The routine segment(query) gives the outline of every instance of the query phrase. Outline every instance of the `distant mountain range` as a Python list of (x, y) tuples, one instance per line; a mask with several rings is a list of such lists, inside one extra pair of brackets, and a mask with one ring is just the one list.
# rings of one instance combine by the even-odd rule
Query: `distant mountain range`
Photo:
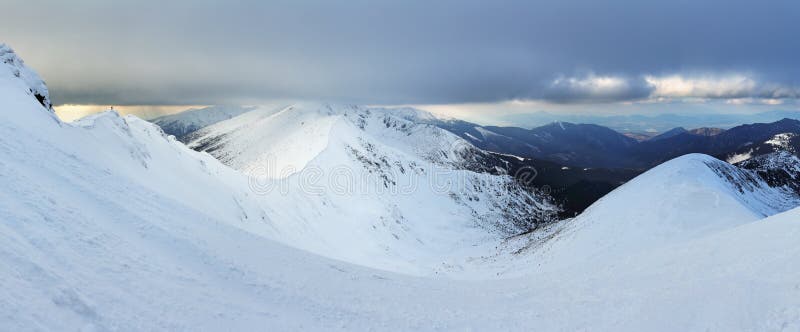
[(714, 136), (720, 134), (726, 130), (719, 128), (713, 128), (705, 127), (688, 130), (682, 127), (677, 127), (672, 129), (658, 135), (643, 139), (639, 139), (639, 141), (655, 141), (659, 140), (673, 137), (682, 134), (687, 133), (692, 135), (703, 136)]
[(619, 161), (625, 159), (625, 153), (638, 143), (635, 139), (628, 137), (608, 128), (591, 124), (576, 124), (561, 122), (557, 122), (531, 129), (512, 127), (482, 126), (459, 120), (444, 120), (435, 122), (434, 124), (464, 138), (479, 148), (500, 153), (515, 155), (521, 157), (541, 159), (576, 167), (594, 167), (598, 168), (609, 167), (617, 168), (627, 166)]
[[(605, 127), (592, 124), (577, 124), (557, 122), (530, 129), (511, 127), (483, 126), (459, 120), (435, 120), (431, 123), (454, 133), (482, 149), (520, 157), (545, 160), (572, 167), (591, 168), (617, 168), (648, 169), (667, 160), (689, 153), (703, 153), (725, 159), (761, 144), (779, 134), (800, 135), (800, 121), (787, 118), (776, 122), (742, 125), (727, 130), (706, 127), (690, 130), (678, 127), (646, 140), (640, 141)], [(773, 151), (764, 149), (764, 154)]]
[(753, 123), (765, 123), (777, 121), (785, 118), (800, 119), (800, 111), (781, 111), (778, 110), (753, 114), (715, 114), (711, 113), (699, 114), (675, 114), (641, 115), (611, 115), (607, 116), (593, 115), (558, 114), (542, 112), (508, 115), (501, 118), (506, 122), (512, 123), (516, 126), (530, 128), (541, 126), (554, 122), (588, 123), (600, 125), (625, 133), (655, 134), (664, 132), (677, 127), (691, 128), (706, 127), (728, 129), (742, 124)]
[[(737, 126), (713, 136), (697, 135), (689, 132), (683, 133), (664, 139), (645, 141), (638, 144), (630, 151), (631, 163), (646, 166), (654, 165), (678, 156), (690, 153), (705, 153), (726, 160), (730, 159), (733, 155), (740, 154), (750, 150), (754, 147), (765, 144), (778, 134), (795, 135), (800, 134), (800, 121), (791, 119), (784, 119), (771, 123), (760, 123)], [(750, 155), (766, 154), (775, 150), (765, 150), (760, 151), (752, 151)]]

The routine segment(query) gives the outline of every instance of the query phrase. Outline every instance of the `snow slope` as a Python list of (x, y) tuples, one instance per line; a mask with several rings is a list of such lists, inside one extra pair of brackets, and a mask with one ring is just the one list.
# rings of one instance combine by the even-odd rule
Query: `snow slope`
[[(518, 278), (465, 281), (412, 276), (364, 267), (288, 247), (259, 233), (274, 226), (275, 238), (286, 231), (270, 209), (294, 209), (298, 206), (273, 203), (249, 190), (247, 178), (206, 155), (193, 152), (145, 121), (108, 112), (71, 124), (62, 123), (30, 94), (31, 85), (15, 77), (9, 67), (0, 64), (0, 189), (0, 330), (402, 330), (614, 330), (619, 331), (800, 330), (800, 245), (800, 208), (758, 220), (758, 214), (775, 212), (785, 207), (761, 200), (775, 194), (756, 184), (739, 189), (716, 179), (748, 177), (718, 165), (708, 157), (693, 155), (669, 163), (620, 188), (569, 225), (584, 224), (569, 235), (573, 242), (587, 239), (581, 233), (599, 234), (637, 251), (616, 251), (606, 248), (596, 264), (575, 263), (556, 268), (540, 268)], [(669, 235), (654, 243), (632, 242), (628, 237), (639, 234), (658, 239), (646, 229), (656, 226), (663, 210), (647, 211), (662, 204), (646, 197), (664, 198), (678, 211), (663, 220), (683, 227), (656, 227), (654, 233)], [(641, 217), (640, 229), (618, 233), (601, 231), (615, 222), (632, 223), (629, 217)], [(712, 226), (681, 222), (676, 215), (694, 217), (704, 212)], [(693, 204), (714, 192), (720, 197), (719, 204)], [(551, 245), (548, 252), (555, 256), (577, 247)], [(510, 255), (496, 257), (497, 263), (521, 264)], [(292, 199), (316, 201), (307, 192)], [(626, 205), (616, 200), (633, 198), (645, 196)], [(318, 219), (328, 218), (333, 210), (321, 211)], [(592, 220), (607, 212), (613, 219)], [(516, 255), (534, 257), (537, 250)], [(531, 267), (518, 265), (506, 268), (523, 270)], [(715, 221), (716, 217), (733, 218), (727, 222)], [(565, 235), (557, 243), (570, 243)]]
[(602, 198), (577, 217), (548, 230), (547, 241), (540, 245), (534, 245), (541, 240), (536, 238), (519, 240), (517, 246), (526, 245), (536, 248), (528, 258), (549, 269), (578, 265), (602, 265), (650, 250), (675, 245), (703, 237), (779, 213), (800, 205), (800, 198), (786, 187), (771, 187), (755, 173), (702, 154), (691, 154), (674, 159), (656, 167), (625, 184)]
[(528, 230), (537, 222), (554, 214), (556, 208), (548, 203), (547, 197), (525, 189), (509, 176), (475, 172), (468, 169), (483, 153), (453, 134), (431, 125), (410, 122), (405, 116), (394, 116), (391, 110), (312, 103), (304, 103), (273, 109), (256, 110), (203, 129), (192, 135), (189, 146), (210, 153), (228, 165), (247, 174), (266, 190), (258, 191), (271, 205), (281, 207), (268, 211), (273, 219), (290, 221), (291, 229), (283, 229), (279, 239), (291, 245), (324, 255), (369, 266), (415, 274), (427, 274), (458, 270), (462, 265), (452, 265), (476, 254), (476, 248), (492, 247), (500, 238)]
[(236, 169), (246, 171), (256, 169), (258, 165), (270, 166), (270, 170), (277, 170), (271, 177), (284, 177), (303, 169), (307, 164), (327, 146), (329, 133), (336, 118), (332, 112), (326, 109), (317, 108), (304, 112), (295, 112), (295, 106), (284, 106), (259, 109), (203, 129), (187, 137), (187, 142), (190, 147), (209, 152), (226, 164)]
[(42, 106), (52, 111), (52, 105), (49, 96), (49, 92), (44, 82), (37, 73), (25, 65), (23, 60), (5, 43), (0, 43), (0, 60), (3, 64), (2, 67), (4, 77), (10, 75), (17, 79), (8, 81), (14, 83), (15, 85), (20, 86), (27, 90), (27, 94), (34, 96)]
[(339, 142), (355, 136), (369, 144), (380, 144), (379, 148), (393, 149), (408, 156), (438, 165), (457, 168), (468, 168), (465, 152), (481, 152), (465, 141), (446, 131), (426, 123), (433, 115), (423, 111), (405, 108), (400, 109), (370, 108), (353, 105), (339, 105), (320, 103), (301, 103), (276, 108), (270, 107), (259, 109), (203, 129), (191, 135), (187, 145), (198, 150), (207, 151), (231, 167), (247, 172), (263, 166), (287, 172), (277, 172), (273, 177), (285, 177), (303, 169), (315, 158), (326, 150), (340, 149)]
[(800, 230), (800, 209), (689, 241), (674, 250), (658, 250), (649, 255), (622, 261), (612, 268), (593, 270), (581, 269), (562, 274), (535, 274), (519, 279), (468, 282), (411, 277), (350, 265), (282, 246), (207, 215), (143, 188), (120, 184), (119, 176), (99, 177), (92, 172), (62, 183), (85, 168), (50, 164), (41, 170), (33, 165), (7, 167), (3, 169), (28, 170), (37, 176), (3, 178), (3, 188), (15, 188), (0, 195), (2, 218), (0, 250), (2, 290), (0, 294), (1, 324), (3, 330), (54, 329), (218, 330), (262, 328), (287, 329), (387, 329), (460, 330), (464, 329), (547, 330), (793, 330), (800, 325), (800, 275), (796, 259), (800, 253), (796, 240)]
[(217, 105), (198, 109), (190, 109), (177, 114), (172, 114), (149, 120), (163, 129), (168, 134), (176, 136), (179, 139), (197, 130), (221, 121), (229, 119), (246, 112), (253, 110), (255, 107), (229, 106), (221, 106)]

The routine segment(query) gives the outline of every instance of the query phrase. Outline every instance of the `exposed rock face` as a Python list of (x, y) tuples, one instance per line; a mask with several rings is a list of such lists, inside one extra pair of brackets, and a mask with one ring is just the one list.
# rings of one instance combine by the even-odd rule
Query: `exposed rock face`
[(787, 151), (779, 151), (754, 157), (736, 164), (741, 168), (752, 170), (771, 186), (776, 187), (783, 187), (791, 190), (795, 193), (800, 196), (800, 159), (796, 156)]

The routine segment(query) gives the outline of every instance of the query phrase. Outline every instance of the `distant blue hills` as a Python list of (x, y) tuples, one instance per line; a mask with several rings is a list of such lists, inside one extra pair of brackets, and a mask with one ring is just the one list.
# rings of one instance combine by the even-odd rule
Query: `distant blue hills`
[(705, 127), (728, 129), (739, 125), (751, 123), (771, 123), (786, 118), (800, 120), (800, 111), (785, 111), (778, 110), (751, 114), (716, 114), (710, 113), (688, 114), (628, 115), (611, 115), (605, 116), (597, 115), (558, 114), (546, 112), (539, 112), (523, 114), (506, 115), (501, 119), (518, 127), (531, 128), (542, 126), (557, 121), (576, 123), (596, 124), (607, 127), (623, 133), (663, 133), (677, 127), (682, 127), (687, 129)]

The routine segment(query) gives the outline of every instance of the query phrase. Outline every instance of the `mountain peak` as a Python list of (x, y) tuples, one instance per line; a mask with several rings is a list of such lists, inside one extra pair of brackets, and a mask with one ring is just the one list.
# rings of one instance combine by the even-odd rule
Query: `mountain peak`
[(537, 261), (555, 267), (570, 264), (588, 264), (604, 257), (619, 257), (711, 234), (788, 210), (796, 205), (800, 200), (788, 191), (771, 187), (757, 175), (707, 155), (692, 153), (673, 159), (653, 168), (616, 189), (598, 201), (573, 220), (570, 229), (571, 234), (566, 232), (558, 241), (552, 242)]
[(696, 128), (688, 131), (690, 134), (702, 136), (715, 136), (725, 131), (724, 129), (718, 128), (706, 127), (702, 127), (700, 128)]
[[(390, 111), (394, 115), (407, 120), (414, 122), (423, 123), (427, 123), (443, 119), (438, 116), (430, 112), (416, 108), (410, 107), (402, 107), (398, 108), (390, 108), (386, 110)], [(449, 118), (444, 118), (445, 121)]]
[(685, 128), (681, 127), (676, 127), (660, 134), (650, 138), (649, 141), (655, 141), (665, 139), (679, 135), (688, 132)]
[(565, 129), (573, 127), (575, 126), (575, 124), (568, 122), (558, 121), (554, 121), (548, 125), (544, 126), (547, 127), (554, 128), (558, 128), (562, 130), (567, 130)]
[(792, 125), (800, 125), (800, 120), (793, 119), (789, 118), (784, 118), (780, 120), (774, 123), (777, 123), (775, 124)]
[[(7, 71), (8, 75), (16, 78), (22, 81), (28, 90), (27, 93), (35, 97), (42, 106), (51, 111), (52, 111), (52, 106), (49, 95), (48, 89), (44, 82), (37, 73), (25, 65), (23, 60), (17, 55), (11, 47), (4, 43), (0, 43), (0, 60), (3, 64), (1, 70)], [(0, 75), (5, 75), (5, 73), (0, 73)]]

